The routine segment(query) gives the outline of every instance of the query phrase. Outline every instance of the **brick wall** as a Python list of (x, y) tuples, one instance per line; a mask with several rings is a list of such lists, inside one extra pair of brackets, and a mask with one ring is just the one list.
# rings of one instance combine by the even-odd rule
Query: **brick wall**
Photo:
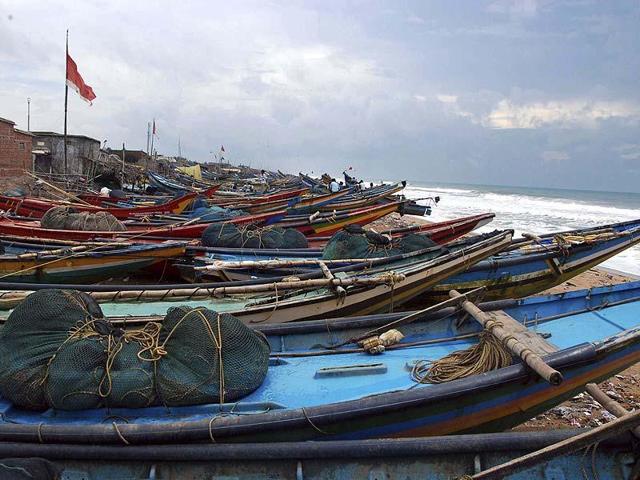
[(0, 121), (0, 170), (6, 174), (13, 171), (20, 172), (25, 169), (32, 170), (32, 136), (28, 134), (15, 130), (14, 125), (8, 122)]

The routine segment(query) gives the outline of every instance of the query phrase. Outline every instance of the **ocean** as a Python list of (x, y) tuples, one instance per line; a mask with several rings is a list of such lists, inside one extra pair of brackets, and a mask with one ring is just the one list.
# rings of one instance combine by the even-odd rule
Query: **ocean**
[[(496, 214), (495, 220), (477, 231), (482, 232), (510, 228), (514, 230), (517, 237), (523, 232), (540, 234), (630, 220), (640, 218), (640, 194), (630, 193), (495, 186), (431, 183), (409, 182), (403, 192), (406, 197), (412, 199), (440, 196), (440, 201), (433, 209), (428, 219), (437, 222), (480, 213), (491, 212)], [(604, 262), (601, 266), (640, 276), (640, 246), (635, 246)], [(423, 200), (419, 204), (433, 204)]]

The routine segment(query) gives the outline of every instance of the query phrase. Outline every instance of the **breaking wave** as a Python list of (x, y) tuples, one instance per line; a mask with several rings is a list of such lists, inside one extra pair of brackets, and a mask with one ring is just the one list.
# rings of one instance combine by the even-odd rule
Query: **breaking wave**
[[(632, 193), (616, 193), (547, 189), (519, 188), (513, 187), (447, 186), (409, 183), (403, 193), (410, 199), (423, 199), (427, 197), (440, 196), (441, 200), (439, 204), (433, 207), (430, 220), (437, 222), (480, 213), (491, 212), (496, 214), (494, 221), (488, 225), (481, 228), (479, 232), (491, 231), (495, 229), (512, 228), (518, 236), (523, 232), (540, 234), (577, 228), (592, 227), (602, 224), (632, 220), (640, 217), (640, 195)], [(602, 264), (603, 266), (628, 273), (640, 275), (640, 245), (623, 252)], [(417, 203), (428, 204), (429, 200), (421, 200)]]

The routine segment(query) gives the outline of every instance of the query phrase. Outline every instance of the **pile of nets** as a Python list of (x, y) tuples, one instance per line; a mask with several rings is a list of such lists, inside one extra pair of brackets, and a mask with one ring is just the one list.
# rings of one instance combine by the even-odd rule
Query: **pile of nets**
[(216, 206), (201, 206), (199, 207), (194, 207), (188, 214), (190, 218), (198, 218), (200, 222), (215, 222), (230, 219), (237, 217), (246, 215), (246, 211), (224, 208)]
[(72, 207), (64, 206), (50, 208), (43, 216), (40, 221), (40, 225), (44, 228), (48, 229), (71, 230), (96, 231), (126, 231), (126, 226), (110, 213), (104, 211), (100, 211), (95, 213), (85, 212), (76, 212)]
[(258, 227), (254, 225), (249, 225), (237, 226), (231, 223), (213, 223), (203, 232), (201, 245), (211, 247), (242, 248), (263, 249), (296, 249), (308, 247), (308, 242), (304, 234), (295, 229), (285, 229), (278, 227)]
[(47, 289), (34, 292), (13, 310), (0, 333), (0, 393), (16, 405), (27, 409), (40, 410), (51, 408), (73, 410), (113, 407), (139, 408), (156, 405), (177, 406), (234, 401), (250, 393), (260, 386), (267, 373), (270, 347), (263, 335), (250, 329), (233, 316), (199, 308), (176, 307), (170, 309), (161, 324), (152, 322), (137, 330), (124, 330), (116, 327), (104, 318), (98, 304), (87, 294), (72, 290)]
[(390, 236), (380, 234), (370, 230), (366, 230), (357, 225), (349, 225), (332, 236), (323, 249), (323, 259), (328, 260), (386, 257), (407, 253), (431, 247), (437, 245), (426, 234), (409, 234), (393, 240)]

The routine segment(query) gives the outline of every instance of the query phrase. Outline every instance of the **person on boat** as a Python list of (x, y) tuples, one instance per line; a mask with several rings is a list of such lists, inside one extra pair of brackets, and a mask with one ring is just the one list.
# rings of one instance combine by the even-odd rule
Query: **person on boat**
[(339, 191), (340, 191), (340, 186), (334, 177), (331, 181), (329, 187), (330, 192), (335, 193)]

